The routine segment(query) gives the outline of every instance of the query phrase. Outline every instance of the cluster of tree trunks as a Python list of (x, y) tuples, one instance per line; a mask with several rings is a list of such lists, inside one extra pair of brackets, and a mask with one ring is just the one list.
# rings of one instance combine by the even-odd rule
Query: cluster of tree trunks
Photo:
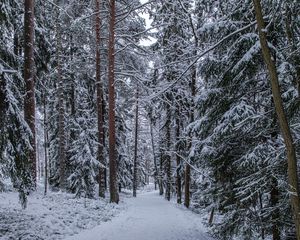
[[(26, 92), (24, 104), (24, 117), (31, 131), (31, 148), (28, 153), (31, 165), (31, 171), (34, 187), (36, 187), (36, 180), (37, 176), (36, 171), (37, 165), (36, 150), (35, 127), (35, 78), (34, 55), (34, 0), (25, 0), (24, 4), (25, 8), (24, 15), (24, 78), (26, 85)], [(111, 202), (118, 203), (119, 199), (117, 184), (117, 169), (115, 147), (116, 142), (115, 131), (115, 91), (114, 87), (115, 77), (115, 32), (116, 10), (115, 1), (110, 1), (109, 41), (108, 66), (109, 92), (109, 156), (110, 178), (110, 194)], [(103, 120), (104, 116), (103, 109), (103, 85), (101, 79), (101, 63), (100, 46), (101, 42), (100, 34), (101, 18), (100, 14), (101, 10), (101, 0), (95, 0), (95, 9), (96, 13), (95, 24), (96, 46), (96, 54), (95, 58), (96, 66), (97, 99), (98, 121), (98, 139), (99, 143), (98, 150), (98, 158), (100, 163), (99, 176), (99, 197), (105, 197), (106, 183), (106, 165), (103, 154), (104, 138), (104, 125)], [(56, 29), (57, 37), (57, 80), (59, 100), (58, 112), (59, 120), (58, 124), (59, 148), (59, 184), (61, 189), (66, 189), (66, 175), (65, 171), (66, 165), (66, 143), (64, 115), (65, 115), (63, 80), (61, 66), (61, 56), (62, 46), (60, 20), (60, 16), (58, 13)], [(0, 97), (5, 99), (5, 80), (1, 81)], [(5, 105), (2, 105), (6, 102), (3, 99), (1, 107), (1, 116), (4, 116)], [(45, 177), (48, 178), (48, 167), (46, 162), (45, 167)], [(44, 134), (46, 144), (48, 141), (46, 127)], [(44, 148), (46, 161), (47, 161), (47, 147)], [(47, 181), (45, 181), (45, 195), (47, 191)], [(44, 111), (45, 117), (44, 122), (46, 126), (46, 111)], [(43, 106), (46, 108), (46, 101)]]

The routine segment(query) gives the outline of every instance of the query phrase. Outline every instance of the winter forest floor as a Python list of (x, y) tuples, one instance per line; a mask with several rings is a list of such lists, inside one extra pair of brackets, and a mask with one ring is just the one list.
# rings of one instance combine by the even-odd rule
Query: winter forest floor
[(194, 213), (177, 204), (168, 202), (155, 191), (148, 189), (148, 192), (139, 193), (137, 198), (132, 198), (122, 192), (121, 197), (121, 201), (119, 205), (111, 204), (106, 200), (100, 200), (74, 199), (73, 195), (62, 193), (49, 193), (45, 198), (42, 193), (42, 190), (38, 191), (29, 197), (28, 207), (26, 210), (22, 210), (18, 202), (18, 197), (17, 193), (12, 192), (0, 194), (0, 239), (7, 240), (37, 240), (42, 239), (53, 240), (57, 239), (76, 240), (131, 240), (135, 239), (142, 240), (212, 240), (206, 233), (206, 230), (201, 223), (201, 217)]
[(129, 198), (126, 200), (127, 208), (123, 213), (109, 221), (98, 226), (93, 229), (85, 231), (73, 237), (67, 238), (67, 240), (135, 240), (133, 239), (142, 240), (207, 240), (212, 239), (205, 233), (205, 229), (201, 223), (201, 219), (199, 216), (184, 208), (175, 204), (168, 202), (155, 191), (143, 193), (136, 198)]

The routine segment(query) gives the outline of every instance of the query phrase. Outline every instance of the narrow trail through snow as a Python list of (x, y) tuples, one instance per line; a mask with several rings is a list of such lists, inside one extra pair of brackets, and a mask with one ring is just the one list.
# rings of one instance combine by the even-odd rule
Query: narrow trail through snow
[(213, 240), (205, 233), (205, 229), (201, 223), (201, 218), (197, 215), (165, 200), (155, 192), (141, 193), (137, 198), (132, 198), (125, 200), (128, 206), (126, 210), (118, 216), (112, 219), (112, 221), (106, 222), (90, 230), (84, 231), (77, 235), (71, 237), (66, 240)]

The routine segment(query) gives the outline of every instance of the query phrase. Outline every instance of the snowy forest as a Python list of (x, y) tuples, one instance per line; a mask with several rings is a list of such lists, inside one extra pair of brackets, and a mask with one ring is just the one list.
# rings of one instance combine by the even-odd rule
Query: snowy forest
[(40, 239), (159, 240), (264, 240), (300, 240), (300, 198), (299, 194), (300, 150), (300, 0), (294, 0), (46, 0), (1, 0), (0, 7), (0, 239), (36, 240)]

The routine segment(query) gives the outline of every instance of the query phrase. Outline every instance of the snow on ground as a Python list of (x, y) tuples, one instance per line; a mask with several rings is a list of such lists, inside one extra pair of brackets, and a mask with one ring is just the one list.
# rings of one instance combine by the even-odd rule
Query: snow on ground
[(150, 191), (139, 194), (137, 198), (129, 198), (125, 200), (127, 207), (127, 209), (118, 216), (109, 221), (102, 224), (90, 230), (86, 230), (72, 237), (66, 238), (66, 240), (133, 240), (135, 239), (142, 240), (212, 240), (205, 232), (205, 229), (201, 223), (201, 219), (200, 216), (182, 207), (164, 200), (157, 192)]
[(23, 210), (18, 202), (18, 193), (14, 192), (0, 193), (0, 240), (39, 240), (43, 239), (48, 240), (53, 240), (64, 239), (68, 236), (76, 234), (84, 230), (92, 228), (98, 225), (102, 222), (106, 222), (119, 213), (122, 209), (123, 204), (117, 205), (108, 203), (108, 201), (106, 200), (75, 199), (74, 195), (58, 192), (60, 193), (50, 193), (45, 197), (43, 196), (42, 189), (41, 189), (29, 196), (27, 209)]

